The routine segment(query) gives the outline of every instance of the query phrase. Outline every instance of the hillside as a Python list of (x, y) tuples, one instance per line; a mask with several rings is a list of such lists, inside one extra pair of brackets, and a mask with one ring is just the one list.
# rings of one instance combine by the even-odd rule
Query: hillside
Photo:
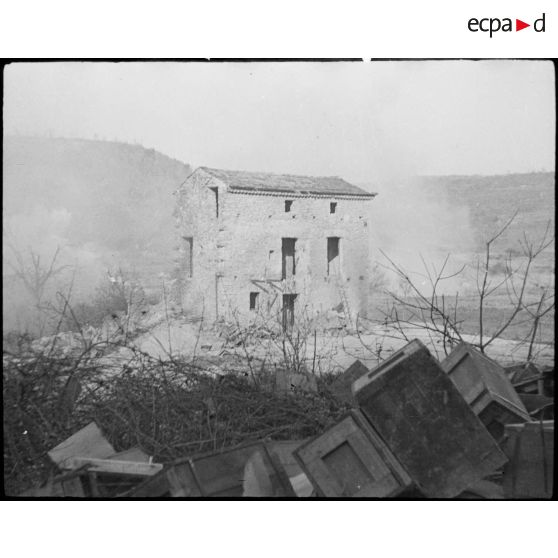
[[(4, 250), (11, 244), (27, 256), (30, 248), (48, 262), (58, 245), (63, 249), (58, 264), (66, 264), (75, 270), (74, 299), (89, 300), (92, 292), (106, 277), (106, 269), (122, 270), (136, 275), (148, 292), (160, 293), (160, 273), (170, 273), (173, 268), (175, 237), (173, 192), (192, 171), (187, 164), (138, 145), (94, 140), (5, 137), (4, 142), (3, 176)], [(438, 263), (450, 252), (457, 265), (470, 261), (472, 253), (481, 251), (488, 234), (495, 231), (519, 208), (518, 218), (498, 243), (496, 259), (508, 248), (517, 248), (518, 239), (526, 232), (532, 239), (541, 238), (548, 220), (554, 218), (554, 173), (531, 173), (522, 175), (421, 177), (406, 181), (361, 186), (380, 193), (373, 203), (372, 231), (373, 257), (382, 262), (380, 249), (409, 270), (422, 270), (421, 256), (430, 263)], [(4, 327), (10, 315), (22, 316), (21, 308), (28, 303), (27, 294), (10, 273), (4, 257)], [(551, 248), (536, 270), (546, 277), (554, 270), (554, 253)], [(64, 278), (66, 286), (71, 278), (69, 274)]]
[(509, 230), (504, 234), (503, 243), (509, 248), (514, 248), (525, 233), (530, 239), (540, 238), (544, 231), (549, 220), (554, 229), (555, 197), (555, 174), (548, 172), (487, 176), (470, 176), (420, 177), (419, 186), (428, 197), (435, 199), (443, 194), (452, 205), (466, 208), (476, 247), (481, 250), (485, 239), (517, 211), (517, 216)]
[(142, 270), (145, 278), (167, 271), (171, 265), (174, 227), (172, 216), (174, 198), (171, 194), (190, 173), (190, 167), (153, 150), (125, 143), (72, 139), (56, 139), (21, 137), (6, 137), (4, 141), (4, 217), (13, 240), (19, 247), (30, 246), (40, 252), (52, 252), (54, 244), (64, 246), (66, 256), (75, 256), (83, 266), (94, 262), (105, 267), (119, 266)]

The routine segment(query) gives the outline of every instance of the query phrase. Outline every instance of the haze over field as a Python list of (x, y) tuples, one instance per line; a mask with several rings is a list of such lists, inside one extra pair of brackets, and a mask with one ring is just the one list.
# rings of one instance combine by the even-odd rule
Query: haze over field
[[(74, 298), (87, 300), (98, 285), (107, 278), (106, 270), (132, 272), (148, 290), (158, 292), (161, 273), (172, 276), (177, 241), (172, 213), (174, 208), (173, 192), (190, 173), (191, 166), (139, 145), (87, 140), (6, 137), (4, 141), (4, 245), (5, 261), (11, 257), (11, 246), (25, 255), (30, 247), (47, 263), (58, 247), (62, 248), (57, 264), (71, 266), (53, 287), (68, 282), (75, 269)], [(374, 259), (385, 262), (378, 250), (383, 250), (400, 264), (415, 272), (422, 268), (421, 255), (429, 262), (437, 264), (450, 252), (454, 266), (458, 266), (482, 249), (483, 239), (519, 207), (517, 226), (512, 227), (501, 241), (504, 248), (513, 247), (524, 230), (534, 239), (541, 235), (548, 220), (553, 218), (554, 196), (554, 173), (534, 173), (530, 174), (489, 177), (424, 177), (399, 183), (378, 183), (362, 186), (380, 191), (373, 204), (372, 243)], [(10, 313), (19, 314), (18, 306), (26, 297), (24, 290), (16, 297), (13, 282), (4, 280), (5, 320), (11, 323)], [(4, 277), (10, 277), (10, 265), (4, 265)]]
[[(4, 107), (4, 253), (10, 255), (10, 246), (23, 253), (31, 248), (47, 263), (59, 245), (62, 249), (57, 263), (69, 266), (58, 283), (67, 282), (76, 269), (74, 297), (87, 298), (111, 268), (137, 272), (147, 289), (158, 290), (161, 273), (172, 273), (175, 246), (172, 193), (196, 166), (315, 175), (337, 175), (380, 194), (373, 203), (372, 243), (374, 258), (380, 259), (379, 248), (410, 269), (420, 269), (420, 255), (436, 263), (450, 251), (458, 264), (482, 247), (482, 240), (519, 208), (516, 224), (504, 238), (506, 247), (514, 247), (524, 230), (535, 238), (554, 215), (554, 71), (550, 63), (525, 61), (437, 62), (188, 64), (172, 63), (17, 63), (6, 67)], [(13, 278), (4, 260), (4, 300), (13, 303), (11, 313), (18, 315)]]

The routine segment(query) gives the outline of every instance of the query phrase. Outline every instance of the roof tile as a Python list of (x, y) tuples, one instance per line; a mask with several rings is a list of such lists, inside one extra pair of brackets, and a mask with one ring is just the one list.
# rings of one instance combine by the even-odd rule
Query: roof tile
[(225, 183), (231, 190), (252, 190), (256, 192), (273, 192), (303, 194), (338, 195), (350, 195), (372, 197), (376, 195), (351, 184), (339, 177), (318, 177), (239, 171), (222, 170), (204, 167), (199, 168)]

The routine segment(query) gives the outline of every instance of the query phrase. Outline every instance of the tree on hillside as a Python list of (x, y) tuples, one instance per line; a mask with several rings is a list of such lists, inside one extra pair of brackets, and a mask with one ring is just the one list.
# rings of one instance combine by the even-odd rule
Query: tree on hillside
[[(477, 313), (478, 333), (474, 345), (483, 353), (496, 339), (503, 338), (511, 326), (521, 325), (526, 333), (520, 343), (528, 345), (528, 361), (535, 357), (534, 348), (544, 317), (555, 310), (555, 296), (553, 284), (539, 285), (539, 295), (533, 296), (534, 289), (533, 269), (536, 261), (554, 242), (549, 221), (539, 241), (533, 243), (524, 232), (518, 251), (507, 250), (504, 265), (499, 268), (493, 264), (494, 256), (494, 245), (515, 220), (517, 211), (485, 242), (483, 254), (478, 256), (474, 265), (476, 292), (474, 306)], [(389, 311), (385, 312), (383, 324), (391, 329), (397, 337), (407, 340), (409, 327), (427, 332), (435, 347), (437, 338), (441, 340), (443, 352), (447, 355), (455, 345), (463, 340), (463, 320), (458, 291), (453, 297), (444, 294), (441, 286), (445, 281), (462, 276), (466, 266), (453, 273), (447, 273), (449, 254), (439, 269), (427, 265), (423, 258), (424, 273), (419, 275), (426, 282), (414, 280), (410, 273), (382, 252), (388, 263), (387, 268), (396, 274), (407, 295), (401, 295), (392, 291), (388, 291), (392, 301)], [(488, 327), (489, 300), (506, 295), (507, 304), (505, 315), (496, 326)]]
[(5, 240), (8, 235), (4, 230), (5, 243), (9, 253), (4, 255), (5, 264), (19, 283), (24, 287), (31, 300), (31, 305), (35, 313), (34, 317), (39, 335), (43, 335), (47, 319), (44, 311), (47, 291), (55, 279), (71, 266), (65, 265), (57, 265), (61, 250), (59, 245), (51, 256), (45, 258), (30, 246), (25, 250), (20, 250), (9, 239)]

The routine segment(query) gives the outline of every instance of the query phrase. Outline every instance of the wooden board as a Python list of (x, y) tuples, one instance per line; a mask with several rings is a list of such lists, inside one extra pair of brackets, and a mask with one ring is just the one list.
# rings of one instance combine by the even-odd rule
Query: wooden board
[(554, 366), (548, 367), (542, 371), (542, 395), (554, 398), (555, 392), (555, 387), (554, 389), (555, 381), (555, 377)]
[(504, 449), (509, 458), (509, 462), (504, 469), (503, 487), (506, 498), (523, 499), (532, 499), (536, 498), (547, 499), (551, 498), (553, 494), (554, 456), (554, 421), (542, 421), (506, 426), (505, 431)]
[(303, 472), (299, 464), (294, 455), (294, 451), (306, 442), (310, 440), (310, 438), (305, 438), (305, 439), (285, 441), (275, 441), (265, 442), (265, 445), (270, 455), (276, 455), (283, 469), (288, 477), (295, 477), (299, 475)]
[(504, 368), (506, 375), (513, 385), (519, 384), (526, 381), (539, 379), (541, 372), (533, 363), (527, 362), (505, 367)]
[(166, 472), (166, 476), (168, 484), (169, 496), (174, 498), (183, 497), (199, 497), (204, 495), (201, 490), (193, 471), (192, 463), (189, 461), (184, 463), (171, 466)]
[(278, 463), (272, 460), (264, 443), (259, 442), (253, 444), (202, 457), (196, 457), (191, 460), (195, 474), (204, 496), (211, 497), (239, 497), (243, 495), (244, 489), (244, 482), (245, 466), (250, 458), (258, 451), (261, 455), (261, 461), (268, 471), (274, 497), (293, 496), (294, 492), (285, 477), (279, 474)]
[[(281, 465), (278, 456), (275, 454), (266, 453), (264, 449), (258, 450), (250, 457), (245, 465), (243, 475), (243, 486), (242, 497), (260, 498), (264, 497), (268, 498), (277, 496), (277, 486), (278, 482), (287, 487), (292, 486), (289, 479)], [(282, 494), (282, 496), (297, 496), (293, 487), (289, 493)], [(275, 467), (269, 466), (268, 456)]]
[(527, 410), (532, 417), (547, 419), (549, 420), (554, 418), (554, 399), (543, 395), (531, 394), (520, 394), (520, 397)]
[(84, 498), (86, 495), (84, 489), (81, 475), (64, 480), (59, 483), (62, 487), (63, 492), (65, 497), (71, 497)]
[(354, 404), (355, 401), (351, 390), (351, 386), (354, 381), (370, 372), (369, 369), (359, 360), (355, 360), (355, 362), (336, 378), (330, 387), (331, 391), (342, 401), (347, 403)]
[(504, 491), (502, 486), (491, 481), (485, 480), (481, 480), (459, 495), (459, 499), (486, 500), (500, 500), (504, 499)]
[(358, 411), (354, 411), (333, 427), (297, 449), (294, 454), (319, 495), (325, 497), (372, 497), (379, 498), (395, 496), (411, 484), (411, 480), (380, 438), (370, 427)]
[(505, 424), (521, 422), (530, 420), (529, 414), (503, 368), (497, 363), (467, 343), (460, 343), (441, 364), (442, 369), (446, 372), (470, 406), (496, 440), (500, 441), (503, 437)]
[(114, 454), (107, 457), (108, 460), (127, 461), (141, 463), (149, 463), (151, 457), (137, 446)]
[(429, 497), (454, 498), (466, 489), (501, 467), (507, 460), (495, 441), (469, 406), (454, 384), (425, 346), (418, 340), (414, 340), (365, 376), (354, 382), (352, 389), (363, 413), (416, 484), (421, 492)]
[[(162, 498), (171, 497), (171, 489), (167, 470), (163, 469), (162, 471), (148, 478), (139, 485), (131, 490), (125, 496), (132, 498), (144, 499), (149, 498)], [(179, 490), (176, 487), (175, 490)]]
[(87, 467), (88, 471), (118, 475), (149, 476), (153, 475), (162, 470), (163, 465), (159, 463), (139, 463), (127, 461), (120, 461), (108, 459), (102, 459), (79, 457), (67, 458), (64, 464), (67, 469), (77, 469), (83, 467)]
[(85, 474), (85, 470), (78, 470), (51, 477), (47, 481), (44, 485), (27, 490), (19, 495), (21, 497), (44, 498), (67, 498), (69, 497), (80, 498), (86, 497), (86, 495), (81, 477)]
[(173, 497), (195, 497), (218, 498), (242, 497), (244, 492), (245, 465), (256, 452), (261, 452), (261, 462), (267, 471), (273, 497), (282, 497), (295, 495), (286, 475), (280, 469), (280, 459), (273, 459), (263, 442), (256, 442), (225, 450), (221, 452), (215, 452), (179, 459), (165, 466), (164, 470), (152, 477), (130, 492), (129, 496), (143, 498), (168, 496)]
[(115, 450), (104, 436), (94, 421), (87, 425), (87, 426), (75, 433), (64, 441), (48, 452), (48, 457), (61, 468), (68, 468), (65, 462), (69, 459), (77, 456), (104, 459), (115, 453)]

